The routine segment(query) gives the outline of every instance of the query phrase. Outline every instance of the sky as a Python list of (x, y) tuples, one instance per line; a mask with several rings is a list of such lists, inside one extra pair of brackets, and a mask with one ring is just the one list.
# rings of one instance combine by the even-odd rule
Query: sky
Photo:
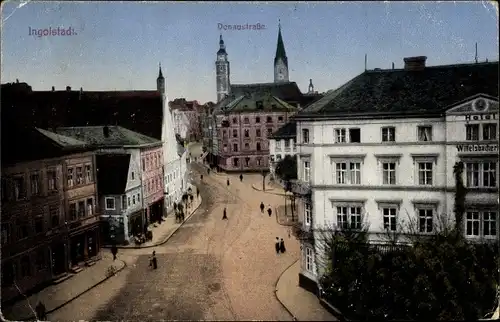
[[(490, 2), (331, 2), (327, 3), (273, 2), (100, 2), (65, 2), (11, 1), (2, 3), (1, 62), (1, 82), (26, 82), (36, 90), (65, 89), (67, 85), (75, 89), (92, 90), (155, 90), (160, 61), (166, 81), (169, 100), (182, 97), (202, 103), (216, 100), (215, 61), (219, 45), (219, 34), (223, 36), (230, 61), (231, 83), (238, 84), (273, 82), (273, 66), (276, 49), (279, 19), (289, 65), (290, 81), (295, 81), (303, 92), (307, 92), (310, 78), (318, 92), (334, 89), (363, 72), (367, 53), (367, 69), (382, 68), (402, 68), (404, 56), (428, 56), (427, 65), (438, 65), (474, 62), (476, 42), (479, 61), (498, 61), (499, 52), (498, 23), (498, 9)], [(75, 34), (68, 36), (38, 36), (32, 31), (50, 27), (72, 28)], [(220, 30), (219, 25), (248, 24), (266, 25), (264, 30)]]

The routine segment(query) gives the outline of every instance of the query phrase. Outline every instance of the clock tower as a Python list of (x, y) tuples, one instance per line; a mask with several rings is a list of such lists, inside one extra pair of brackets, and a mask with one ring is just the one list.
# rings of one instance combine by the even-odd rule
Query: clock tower
[(217, 57), (215, 65), (216, 65), (216, 75), (217, 97), (217, 103), (224, 99), (226, 95), (229, 95), (230, 89), (230, 65), (228, 60), (228, 56), (226, 51), (224, 42), (221, 34), (219, 43), (220, 47), (217, 53)]
[(281, 31), (281, 26), (279, 23), (279, 28), (277, 46), (276, 53), (274, 61), (274, 82), (276, 83), (285, 82), (289, 82), (288, 66), (288, 62), (283, 41)]

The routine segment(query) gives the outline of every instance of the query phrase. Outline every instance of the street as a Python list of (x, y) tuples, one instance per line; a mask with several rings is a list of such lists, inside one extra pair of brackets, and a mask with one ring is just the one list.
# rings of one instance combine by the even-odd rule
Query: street
[[(146, 319), (177, 320), (291, 320), (292, 318), (275, 297), (275, 285), (281, 273), (299, 257), (298, 241), (288, 238), (288, 230), (276, 222), (276, 217), (261, 213), (259, 207), (261, 201), (274, 207), (282, 203), (282, 197), (253, 190), (250, 183), (260, 183), (261, 175), (244, 175), (243, 183), (237, 178), (240, 174), (229, 175), (207, 175), (206, 170), (198, 164), (191, 164), (193, 182), (200, 188), (203, 199), (201, 207), (174, 235), (166, 244), (152, 249), (134, 249), (120, 250), (118, 257), (127, 263), (127, 267), (119, 274), (49, 316), (49, 320), (142, 320)], [(284, 238), (287, 245), (287, 253), (278, 256), (275, 252), (274, 241), (277, 236)], [(158, 259), (158, 270), (148, 268), (148, 259), (154, 249)], [(223, 208), (227, 208), (228, 221), (222, 220)], [(228, 177), (231, 182), (229, 190), (225, 183)], [(200, 173), (204, 174), (203, 184), (200, 181)]]

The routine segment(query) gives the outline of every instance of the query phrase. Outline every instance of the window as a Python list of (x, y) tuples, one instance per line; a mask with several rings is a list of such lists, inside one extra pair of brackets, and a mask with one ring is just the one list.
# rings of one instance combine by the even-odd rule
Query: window
[(237, 118), (233, 118), (232, 121), (233, 124), (237, 124)]
[(284, 122), (284, 117), (282, 116), (278, 116), (278, 122), (280, 123)]
[(290, 142), (287, 138), (286, 140), (285, 138), (284, 143), (285, 150), (289, 150), (290, 148)]
[(228, 152), (228, 146), (229, 145), (225, 144), (223, 146), (223, 152)]
[[(115, 199), (112, 197), (106, 197), (105, 200), (105, 209), (108, 210), (115, 210)], [(151, 188), (150, 181), (149, 183), (149, 188)]]
[(82, 184), (83, 182), (83, 172), (82, 167), (76, 167), (76, 180), (77, 184)]
[(335, 163), (335, 167), (336, 181), (337, 184), (361, 184), (361, 162), (339, 162)]
[(304, 180), (305, 182), (309, 182), (311, 178), (310, 177), (310, 161), (305, 161), (303, 162), (304, 176)]
[(394, 142), (395, 140), (395, 128), (393, 127), (383, 127), (382, 130), (382, 142)]
[(274, 155), (270, 155), (270, 160), (271, 162), (275, 162), (275, 156)]
[(396, 217), (397, 209), (395, 208), (384, 208), (382, 209), (383, 215), (383, 221), (384, 229), (390, 231), (396, 231)]
[(40, 216), (40, 217), (35, 218), (34, 222), (35, 228), (35, 234), (39, 234), (44, 232), (44, 224), (43, 217)]
[(67, 183), (68, 187), (72, 187), (74, 183), (73, 178), (73, 170), (72, 168), (68, 168), (67, 171)]
[(49, 206), (49, 212), (51, 219), (51, 228), (57, 228), (59, 225), (59, 207)]
[(126, 210), (127, 208), (127, 198), (126, 196), (122, 196), (122, 210)]
[(432, 233), (433, 231), (433, 210), (431, 209), (418, 209), (419, 219), (419, 232), (422, 233)]
[(273, 123), (273, 120), (271, 116), (267, 116), (266, 121), (266, 123)]
[(30, 261), (29, 256), (23, 256), (21, 259), (20, 263), (21, 267), (21, 278), (31, 276), (31, 265)]
[(223, 133), (222, 132), (223, 136), (224, 139), (227, 138), (227, 131), (225, 130), (222, 131)]
[(258, 142), (256, 144), (256, 149), (257, 151), (261, 151), (261, 144), (262, 143)]
[(482, 125), (483, 129), (483, 140), (496, 140), (497, 124), (493, 123), (487, 123), (489, 124), (484, 124)]
[(432, 141), (432, 126), (419, 126), (417, 127), (418, 141), (424, 142), (428, 142)]
[(302, 132), (302, 143), (309, 143), (309, 130), (307, 129), (303, 129)]
[(87, 214), (90, 216), (94, 214), (94, 205), (93, 198), (88, 198), (87, 201)]
[[(128, 206), (132, 205), (131, 204), (131, 198), (129, 197), (127, 198)], [(135, 200), (135, 195), (134, 198)]]
[(51, 171), (47, 171), (48, 189), (49, 192), (52, 192), (57, 190), (56, 181), (56, 171), (52, 170)]
[(132, 202), (135, 206), (136, 202), (135, 194), (132, 199)]
[(392, 162), (387, 162), (382, 164), (383, 178), (383, 184), (386, 185), (392, 185), (396, 184), (396, 163)]
[(307, 226), (310, 226), (312, 222), (312, 215), (311, 208), (311, 204), (306, 202), (305, 204), (304, 202), (304, 221)]
[(361, 207), (357, 206), (337, 206), (337, 227), (341, 229), (346, 229), (350, 226), (353, 229), (361, 229)]
[(293, 138), (293, 149), (295, 152), (296, 148), (296, 138)]
[(282, 158), (281, 154), (277, 154), (279, 155), (276, 155), (276, 159), (278, 162), (282, 160)]
[(31, 191), (31, 195), (36, 196), (40, 194), (40, 184), (39, 180), (40, 178), (38, 173), (32, 173), (30, 176)]
[(244, 136), (248, 138), (249, 136), (249, 131), (250, 130), (246, 129), (244, 131)]
[(246, 117), (244, 119), (244, 124), (249, 124), (250, 122), (249, 123), (249, 119), (250, 118)]
[(469, 141), (475, 141), (479, 140), (479, 124), (467, 124), (466, 127), (466, 140)]
[(349, 135), (351, 144), (352, 143), (360, 143), (360, 129), (349, 129)]
[(483, 212), (483, 236), (488, 237), (492, 237), (497, 235), (497, 213), (492, 211), (485, 211), (487, 212)]
[(145, 171), (146, 169), (145, 159), (143, 157), (142, 162), (142, 170)]
[(346, 129), (342, 128), (340, 129), (335, 129), (335, 142), (338, 143), (345, 143), (346, 141)]
[(233, 138), (237, 138), (238, 136), (238, 131), (235, 129), (233, 129), (232, 133), (233, 131)]
[(479, 188), (477, 187), (493, 188), (497, 186), (496, 180), (497, 164), (496, 162), (471, 162), (465, 164), (466, 176), (466, 186), (469, 188)]
[(261, 137), (261, 130), (260, 129), (256, 129), (256, 137)]
[(314, 271), (313, 265), (314, 263), (314, 256), (313, 249), (309, 247), (305, 247), (305, 252), (306, 254), (305, 259), (306, 257), (305, 264), (305, 268), (307, 272), (313, 273)]
[(140, 200), (140, 194), (137, 194), (137, 201), (139, 204)]
[(131, 175), (131, 180), (135, 180), (135, 174), (132, 170)]
[(418, 173), (419, 185), (432, 185), (433, 183), (432, 176), (433, 178), (433, 163), (431, 162), (419, 162), (418, 165)]
[(255, 119), (255, 123), (260, 123), (260, 117), (256, 117)]
[(262, 160), (259, 156), (256, 160), (257, 164), (257, 166), (261, 166)]
[[(86, 183), (91, 183), (93, 181), (92, 178), (92, 170), (91, 165), (85, 165), (85, 171)], [(132, 178), (133, 180), (133, 175)]]
[(233, 144), (233, 150), (234, 152), (238, 152), (238, 144)]
[(264, 108), (263, 101), (256, 101), (256, 107), (258, 110), (262, 110)]
[(249, 150), (250, 148), (250, 147), (249, 143), (245, 143), (244, 146), (245, 150)]
[(9, 243), (10, 241), (11, 236), (10, 231), (11, 233), (10, 226), (8, 223), (2, 223), (1, 226), (1, 244), (4, 245)]
[(246, 157), (245, 160), (245, 166), (248, 167), (250, 162), (250, 158), (248, 157)]
[(81, 218), (85, 217), (85, 202), (83, 201), (79, 201), (78, 204), (78, 217)]
[(236, 158), (231, 159), (233, 160), (233, 166), (237, 167), (238, 165), (239, 167), (239, 160), (240, 159)]
[(25, 178), (21, 176), (17, 176), (13, 178), (14, 187), (15, 199), (16, 200), (21, 200), (25, 198), (26, 196), (26, 189), (24, 179)]
[(20, 239), (24, 239), (28, 237), (29, 237), (29, 229), (27, 224), (28, 223), (19, 221), (17, 222), (18, 232), (18, 238)]
[(267, 135), (268, 137), (272, 135), (273, 131), (273, 129), (271, 128), (267, 128)]
[(276, 141), (275, 148), (276, 146), (276, 151), (281, 151), (281, 140), (276, 140), (275, 143)]
[(480, 213), (476, 211), (472, 212), (467, 212), (466, 215), (466, 235), (469, 236), (480, 236)]

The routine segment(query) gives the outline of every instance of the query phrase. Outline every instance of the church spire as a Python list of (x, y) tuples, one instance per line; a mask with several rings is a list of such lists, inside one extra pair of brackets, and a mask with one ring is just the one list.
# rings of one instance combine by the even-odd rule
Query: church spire
[(159, 66), (159, 72), (158, 79), (163, 79), (164, 78), (162, 74), (161, 63), (160, 61)]
[(222, 36), (222, 34), (220, 34), (220, 39), (219, 44), (220, 48), (218, 52), (217, 51), (217, 55), (226, 54), (227, 56), (226, 48), (225, 50), (225, 46)]
[(275, 65), (280, 58), (282, 59), (282, 60), (288, 68), (288, 63), (285, 49), (283, 39), (282, 40), (281, 28), (280, 19), (279, 21), (279, 28), (277, 46), (276, 53), (274, 63), (275, 61)]
[(314, 92), (314, 86), (312, 82), (312, 79), (310, 79), (310, 82), (308, 90), (308, 94), (313, 94)]

